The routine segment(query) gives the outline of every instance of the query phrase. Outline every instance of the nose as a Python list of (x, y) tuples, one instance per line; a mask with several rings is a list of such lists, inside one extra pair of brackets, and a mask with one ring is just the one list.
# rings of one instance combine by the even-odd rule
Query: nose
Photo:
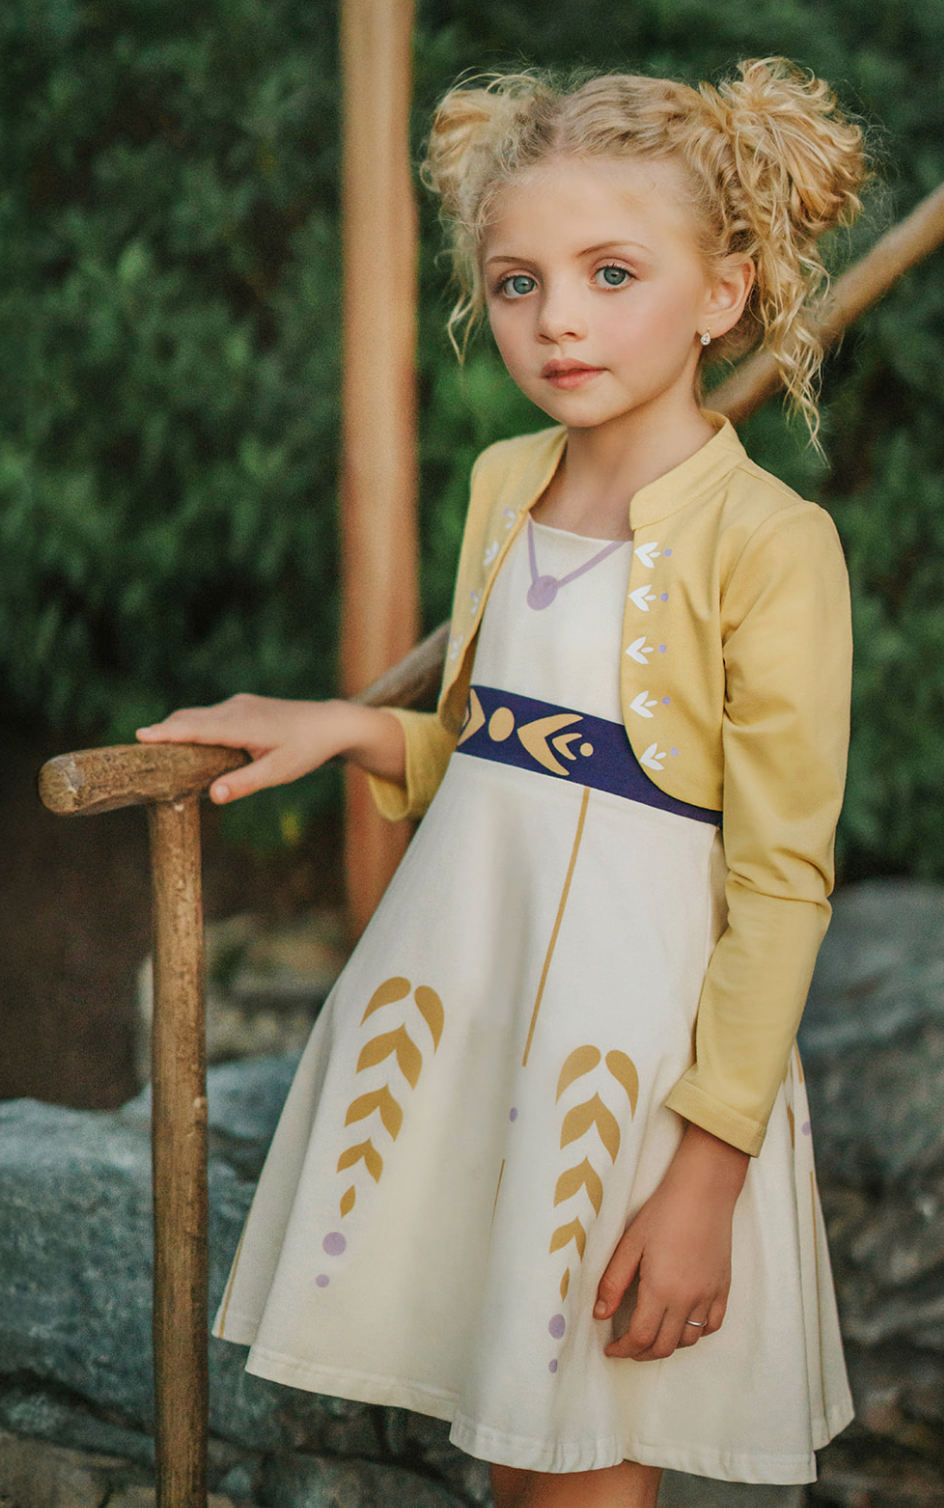
[(537, 329), (539, 339), (551, 344), (582, 339), (587, 334), (586, 321), (579, 289), (568, 280), (561, 279), (546, 283), (540, 305)]

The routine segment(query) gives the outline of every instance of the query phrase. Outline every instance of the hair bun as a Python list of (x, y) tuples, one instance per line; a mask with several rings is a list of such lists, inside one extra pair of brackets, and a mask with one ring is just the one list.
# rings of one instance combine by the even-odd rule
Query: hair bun
[(480, 191), (481, 180), (494, 173), (496, 161), (501, 160), (503, 144), (514, 138), (531, 112), (535, 95), (541, 92), (541, 86), (533, 75), (522, 74), (494, 78), (484, 87), (457, 86), (447, 93), (435, 112), (422, 171), (423, 181), (440, 197), (444, 214), (450, 219), (464, 221), (469, 217), (471, 203)]
[[(723, 118), (719, 123), (729, 138), (741, 180), (755, 202), (786, 207), (796, 231), (813, 241), (831, 227), (853, 218), (861, 207), (857, 189), (865, 175), (861, 131), (841, 114), (829, 85), (781, 57), (740, 63), (741, 78), (722, 84), (715, 97)], [(715, 90), (701, 90), (708, 101)]]

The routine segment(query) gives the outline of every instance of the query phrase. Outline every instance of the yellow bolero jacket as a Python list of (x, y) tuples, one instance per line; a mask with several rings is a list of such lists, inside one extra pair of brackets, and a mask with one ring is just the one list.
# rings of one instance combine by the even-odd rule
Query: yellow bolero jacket
[[(834, 838), (845, 778), (852, 652), (848, 584), (841, 547), (830, 516), (751, 462), (728, 421), (708, 413), (717, 433), (695, 455), (633, 496), (629, 510), (634, 546), (622, 633), (621, 694), (623, 718), (634, 753), (653, 783), (676, 798), (721, 812), (727, 866), (727, 924), (711, 956), (698, 1008), (692, 1064), (665, 1101), (671, 1109), (752, 1155), (760, 1153), (772, 1105), (787, 1068), (817, 954), (830, 917)], [(444, 680), (437, 714), (396, 711), (406, 736), (406, 786), (373, 780), (374, 799), (385, 816), (420, 817), (433, 797), (457, 740), (466, 707), (476, 635), (492, 583), (514, 538), (555, 472), (565, 446), (566, 430), (557, 428), (492, 445), (473, 468), (470, 505), (458, 571)]]

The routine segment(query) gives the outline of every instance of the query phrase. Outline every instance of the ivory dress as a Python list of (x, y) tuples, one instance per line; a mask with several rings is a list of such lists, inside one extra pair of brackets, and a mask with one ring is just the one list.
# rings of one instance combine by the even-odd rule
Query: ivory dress
[(684, 805), (658, 790), (636, 764), (620, 717), (617, 658), (632, 544), (607, 545), (531, 522), (515, 542), (493, 588), (481, 628), (465, 726), (440, 788), (394, 880), (314, 1028), (269, 1154), (216, 1323), (216, 1334), (249, 1345), (248, 1371), (311, 1391), (414, 1409), (452, 1422), (451, 1439), (469, 1454), (512, 1466), (562, 1472), (604, 1467), (626, 1459), (739, 1482), (801, 1483), (815, 1477), (814, 1452), (851, 1419), (798, 1055), (791, 1060), (760, 1157), (752, 1161), (735, 1216), (732, 1290), (723, 1329), (662, 1361), (609, 1360), (603, 1347), (627, 1326), (631, 1295), (613, 1322), (592, 1319), (598, 1281), (627, 1221), (659, 1184), (685, 1125), (662, 1102), (691, 1062), (694, 1018), (706, 964), (725, 920), (720, 815)]

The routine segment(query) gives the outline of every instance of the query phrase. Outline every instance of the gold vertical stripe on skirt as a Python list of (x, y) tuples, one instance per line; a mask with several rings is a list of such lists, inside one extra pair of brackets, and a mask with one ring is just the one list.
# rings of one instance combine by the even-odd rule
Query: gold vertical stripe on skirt
[(827, 1406), (827, 1397), (819, 1306), (819, 1301), (821, 1294), (817, 1208), (817, 1197), (815, 1172), (810, 1170), (810, 1180), (812, 1231), (816, 1284), (817, 1306), (817, 1344), (819, 1363), (821, 1394), (821, 1406), (825, 1417)]
[(237, 1267), (239, 1262), (247, 1228), (244, 1226), (233, 1262), (220, 1314), (219, 1323), (218, 1338), (224, 1338), (226, 1317), (235, 1281)]
[(544, 963), (530, 1023), (522, 1061), (523, 1068), (527, 1064), (538, 1015), (551, 963), (567, 901), (583, 833), (590, 792), (590, 787), (584, 787), (579, 816), (571, 855), (551, 936)]
[(493, 1226), (495, 1216), (497, 1209), (497, 1205), (503, 1178), (506, 1160), (502, 1159), (493, 1205), (491, 1223)]

